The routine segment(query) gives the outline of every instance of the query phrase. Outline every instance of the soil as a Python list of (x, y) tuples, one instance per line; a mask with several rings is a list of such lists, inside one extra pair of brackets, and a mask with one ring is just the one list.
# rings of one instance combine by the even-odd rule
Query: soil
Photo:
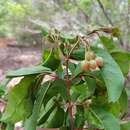
[[(40, 62), (41, 52), (41, 50), (39, 46), (26, 47), (22, 46), (10, 46), (6, 45), (2, 43), (0, 43), (0, 81), (2, 81), (4, 79), (5, 73), (9, 70), (21, 68), (21, 67), (25, 67), (37, 64)], [(1, 45), (3, 44), (3, 46)]]

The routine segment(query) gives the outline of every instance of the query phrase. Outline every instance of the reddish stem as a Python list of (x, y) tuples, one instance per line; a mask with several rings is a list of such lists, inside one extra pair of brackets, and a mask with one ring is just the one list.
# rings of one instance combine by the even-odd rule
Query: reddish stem
[(69, 76), (68, 67), (69, 61), (69, 57), (67, 57), (66, 60), (66, 87), (67, 91), (68, 103), (68, 109), (70, 117), (70, 120), (71, 130), (74, 130), (74, 126), (73, 115), (73, 105), (71, 103), (70, 88), (70, 83)]

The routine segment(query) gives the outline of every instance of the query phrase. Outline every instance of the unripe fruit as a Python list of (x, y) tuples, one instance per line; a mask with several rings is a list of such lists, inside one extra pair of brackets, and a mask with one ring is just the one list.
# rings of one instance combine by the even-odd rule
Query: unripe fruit
[(97, 68), (97, 64), (95, 60), (91, 60), (90, 62), (89, 60), (89, 65), (91, 69), (95, 70)]
[(103, 66), (103, 58), (101, 57), (96, 57), (96, 59), (95, 60), (98, 66), (101, 67)]
[(89, 61), (90, 60), (95, 59), (96, 55), (93, 53), (95, 52), (89, 51), (87, 53), (86, 51), (85, 58), (85, 59)]
[(81, 62), (81, 67), (83, 71), (85, 71), (89, 70), (89, 65), (88, 61), (85, 61), (85, 60)]

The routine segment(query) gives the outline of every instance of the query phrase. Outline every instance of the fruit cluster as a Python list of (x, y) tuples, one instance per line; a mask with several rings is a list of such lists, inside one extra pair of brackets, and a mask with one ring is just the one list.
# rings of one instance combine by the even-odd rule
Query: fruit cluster
[(83, 71), (84, 71), (91, 70), (89, 69), (95, 70), (103, 66), (103, 58), (95, 55), (96, 54), (92, 51), (87, 51), (85, 55), (85, 60), (81, 62), (81, 67)]

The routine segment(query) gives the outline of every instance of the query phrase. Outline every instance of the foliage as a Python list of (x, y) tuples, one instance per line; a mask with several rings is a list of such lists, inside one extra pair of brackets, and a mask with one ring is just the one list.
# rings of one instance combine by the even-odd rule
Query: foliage
[[(8, 72), (6, 76), (7, 79), (1, 84), (3, 93), (4, 93), (2, 97), (7, 100), (7, 105), (4, 112), (0, 120), (2, 124), (6, 125), (6, 129), (12, 129), (13, 125), (19, 121), (23, 121), (23, 125), (25, 130), (36, 130), (37, 127), (44, 128), (53, 128), (70, 129), (88, 127), (88, 129), (117, 130), (127, 130), (129, 126), (129, 122), (125, 123), (122, 123), (124, 116), (127, 112), (128, 108), (128, 97), (124, 85), (124, 80), (127, 73), (129, 69), (124, 69), (124, 62), (129, 64), (128, 60), (130, 57), (129, 53), (119, 48), (117, 44), (113, 41), (113, 36), (108, 37), (114, 33), (110, 32), (105, 36), (102, 29), (96, 29), (98, 30), (91, 32), (95, 34), (98, 32), (100, 41), (101, 48), (91, 42), (91, 45), (88, 41), (93, 38), (92, 35), (83, 35), (85, 36), (64, 34), (55, 29), (50, 32), (47, 28), (42, 28), (42, 32), (44, 39), (48, 41), (48, 44), (53, 45), (53, 47), (44, 50), (41, 61), (39, 65), (33, 67), (25, 68)], [(10, 79), (23, 76), (23, 79), (8, 92), (4, 89), (10, 80)], [(97, 57), (102, 64), (98, 64), (96, 61), (96, 68), (93, 66), (95, 62)], [(84, 63), (89, 65), (88, 68), (83, 69), (82, 67)], [(120, 52), (124, 58), (120, 57)], [(106, 28), (109, 30), (111, 28)], [(103, 32), (100, 34), (101, 30)]]
[[(104, 15), (97, 1), (98, 0), (61, 0), (63, 1), (57, 0), (50, 0), (46, 1), (44, 0), (40, 1), (30, 0), (22, 1), (24, 0), (1, 0), (0, 3), (0, 36), (13, 36), (21, 43), (33, 43), (34, 40), (30, 34), (26, 29), (35, 30), (40, 30), (31, 22), (34, 20), (39, 23), (43, 25), (44, 23), (49, 24), (56, 28), (60, 28), (60, 30), (64, 29), (64, 31), (71, 31), (75, 32), (79, 31), (83, 33), (85, 33), (90, 31), (100, 26), (104, 26), (109, 25), (111, 26), (109, 22)], [(104, 7), (105, 13), (106, 11), (113, 24), (121, 29), (121, 36), (125, 46), (130, 42), (130, 28), (129, 11), (128, 9), (130, 4), (128, 0), (124, 0), (120, 1), (121, 0), (111, 1), (113, 2), (106, 0), (100, 0), (102, 3)], [(55, 25), (58, 24), (59, 26)], [(28, 39), (27, 41), (25, 40)]]

